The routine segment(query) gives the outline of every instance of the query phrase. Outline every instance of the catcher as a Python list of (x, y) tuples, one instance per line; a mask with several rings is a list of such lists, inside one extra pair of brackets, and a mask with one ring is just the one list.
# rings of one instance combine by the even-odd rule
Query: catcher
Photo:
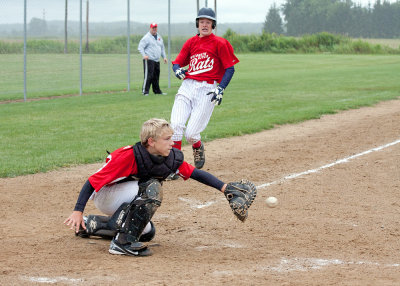
[[(174, 143), (172, 139), (173, 130), (168, 122), (162, 119), (153, 118), (144, 123), (140, 134), (141, 142), (120, 148), (109, 154), (103, 167), (87, 179), (80, 192), (73, 213), (63, 222), (75, 231), (76, 235), (81, 237), (98, 236), (112, 239), (110, 244), (109, 253), (113, 254), (135, 256), (147, 256), (152, 254), (145, 242), (151, 241), (155, 235), (155, 226), (151, 220), (157, 209), (161, 204), (163, 196), (162, 183), (171, 173), (177, 174), (185, 180), (192, 178), (203, 184), (213, 187), (224, 193), (233, 212), (240, 221), (244, 222), (247, 217), (249, 208), (256, 196), (256, 187), (250, 182), (245, 180), (226, 184), (208, 172), (197, 169), (185, 161), (181, 151), (172, 147)], [(107, 216), (94, 215), (83, 216), (84, 209), (89, 199), (93, 199), (95, 206)]]

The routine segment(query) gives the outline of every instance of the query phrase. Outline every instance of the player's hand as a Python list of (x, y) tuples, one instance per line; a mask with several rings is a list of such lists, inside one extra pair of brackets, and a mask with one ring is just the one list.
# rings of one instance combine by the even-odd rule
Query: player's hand
[(65, 225), (70, 226), (70, 229), (75, 230), (76, 234), (77, 232), (78, 234), (79, 228), (81, 225), (85, 230), (86, 228), (83, 218), (83, 213), (79, 211), (73, 211), (73, 212), (64, 222)]
[(220, 105), (222, 101), (224, 89), (222, 87), (218, 86), (217, 86), (215, 90), (211, 92), (207, 93), (207, 95), (213, 94), (212, 99), (211, 97), (211, 102), (215, 104), (213, 105)]
[(177, 78), (182, 80), (184, 79), (186, 75), (186, 71), (182, 68), (180, 68), (176, 70), (175, 73), (175, 74)]

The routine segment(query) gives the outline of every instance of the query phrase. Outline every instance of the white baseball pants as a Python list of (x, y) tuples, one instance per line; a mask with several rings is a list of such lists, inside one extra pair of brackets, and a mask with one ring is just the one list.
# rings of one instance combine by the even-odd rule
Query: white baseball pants
[(171, 125), (174, 130), (172, 138), (173, 141), (181, 141), (184, 135), (188, 143), (193, 144), (197, 142), (201, 139), (200, 133), (206, 128), (210, 119), (215, 106), (211, 101), (212, 95), (206, 95), (215, 89), (218, 83), (210, 84), (204, 81), (202, 82), (190, 79), (185, 79), (177, 92), (171, 114)]

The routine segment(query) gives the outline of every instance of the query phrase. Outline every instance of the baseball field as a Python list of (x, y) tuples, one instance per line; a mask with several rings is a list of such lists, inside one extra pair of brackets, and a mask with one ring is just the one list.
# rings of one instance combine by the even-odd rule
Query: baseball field
[[(1, 133), (0, 224), (1, 234), (0, 285), (327, 285), (400, 285), (400, 201), (400, 86), (393, 73), (400, 65), (399, 57), (310, 55), (294, 56), (276, 55), (270, 56), (243, 55), (237, 71), (221, 106), (217, 108), (205, 133), (206, 170), (227, 182), (245, 178), (254, 182), (259, 191), (245, 224), (235, 219), (224, 196), (216, 191), (193, 180), (164, 182), (164, 201), (152, 219), (158, 231), (150, 246), (155, 254), (144, 258), (115, 256), (108, 253), (109, 241), (95, 238), (87, 239), (78, 238), (62, 223), (72, 210), (80, 190), (87, 177), (100, 168), (106, 150), (133, 143), (138, 137), (138, 124), (153, 116), (168, 117), (178, 83), (162, 98), (123, 94), (75, 96), (29, 102), (15, 102), (0, 104)], [(264, 201), (270, 196), (278, 198), (278, 206), (270, 209)], [(184, 145), (183, 151), (188, 162), (193, 163), (190, 146)], [(89, 202), (85, 213), (98, 213), (93, 204)]]

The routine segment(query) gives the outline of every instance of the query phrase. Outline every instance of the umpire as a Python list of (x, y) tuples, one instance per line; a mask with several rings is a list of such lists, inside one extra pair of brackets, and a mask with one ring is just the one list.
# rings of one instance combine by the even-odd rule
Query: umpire
[(159, 61), (160, 57), (163, 57), (164, 63), (167, 63), (167, 57), (166, 59), (165, 49), (162, 37), (156, 32), (158, 27), (157, 23), (151, 23), (149, 32), (140, 40), (138, 47), (139, 51), (143, 57), (144, 73), (144, 80), (142, 90), (143, 96), (148, 96), (149, 94), (150, 85), (152, 85), (152, 89), (155, 94), (167, 94), (162, 92), (159, 86), (160, 67), (160, 63)]

